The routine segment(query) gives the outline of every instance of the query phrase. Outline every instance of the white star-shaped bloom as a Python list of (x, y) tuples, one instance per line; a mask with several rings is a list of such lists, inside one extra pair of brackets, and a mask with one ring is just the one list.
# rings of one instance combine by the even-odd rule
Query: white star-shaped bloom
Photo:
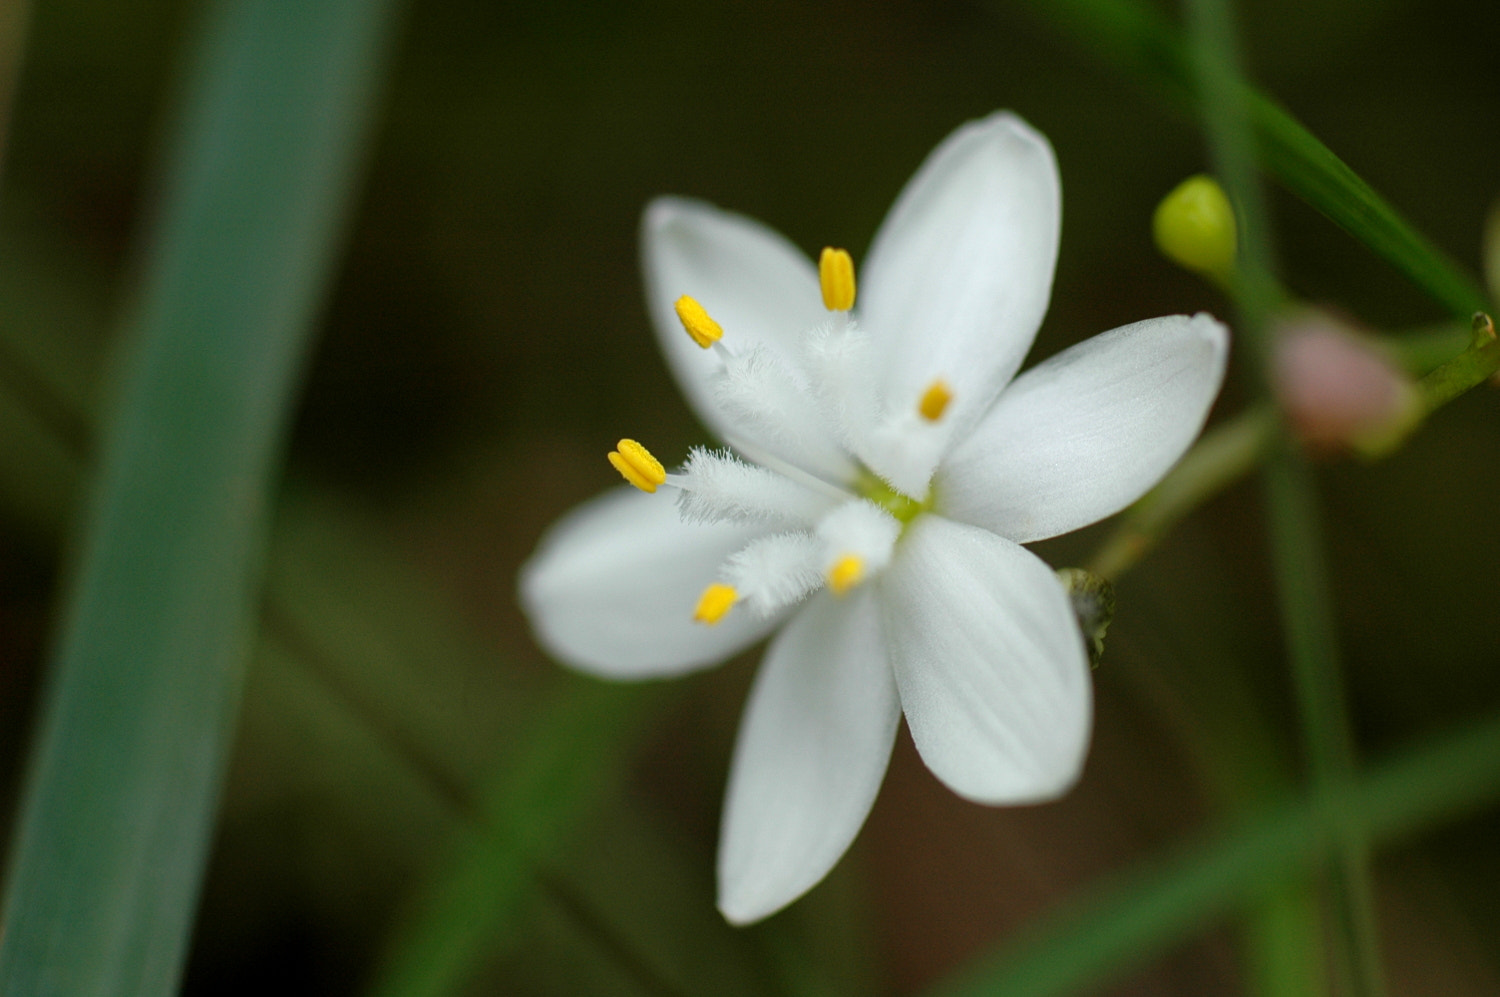
[(1053, 570), (1020, 545), (1065, 533), (1115, 513), (1145, 492), (1176, 462), (1198, 433), (1222, 381), (1229, 333), (1209, 315), (1158, 317), (1098, 335), (1015, 377), (1048, 305), (1060, 228), (1059, 178), (1049, 143), (1015, 116), (1001, 112), (960, 128), (937, 148), (906, 187), (878, 232), (861, 275), (857, 311), (852, 263), (842, 251), (826, 251), (818, 266), (767, 227), (696, 201), (660, 199), (644, 214), (643, 251), (650, 311), (669, 365), (696, 412), (730, 450), (694, 450), (680, 470), (668, 475), (642, 446), (626, 439), (610, 459), (633, 484), (585, 504), (553, 527), (521, 574), (521, 595), (541, 644), (570, 666), (616, 680), (676, 675), (714, 664), (773, 632), (736, 741), (723, 818), (718, 870), (720, 910), (732, 923), (752, 922), (780, 909), (819, 882), (856, 837), (882, 781), (902, 713), (925, 764), (960, 796), (992, 805), (1053, 799), (1077, 781), (1089, 739), (1093, 697), (1084, 641), (1068, 597)]

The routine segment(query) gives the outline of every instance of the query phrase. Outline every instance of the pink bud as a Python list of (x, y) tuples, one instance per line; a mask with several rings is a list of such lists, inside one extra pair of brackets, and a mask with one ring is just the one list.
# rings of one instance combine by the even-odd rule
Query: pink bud
[(1291, 321), (1281, 328), (1273, 355), (1273, 388), (1294, 432), (1312, 448), (1329, 450), (1365, 444), (1375, 439), (1404, 421), (1416, 399), (1410, 380), (1375, 345), (1349, 331), (1326, 315), (1312, 313)]

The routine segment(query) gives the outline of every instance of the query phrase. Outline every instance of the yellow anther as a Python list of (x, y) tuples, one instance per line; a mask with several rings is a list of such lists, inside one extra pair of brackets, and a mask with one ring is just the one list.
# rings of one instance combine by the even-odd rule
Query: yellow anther
[(819, 273), (822, 296), (826, 308), (831, 311), (847, 311), (853, 308), (856, 292), (855, 272), (851, 255), (845, 250), (826, 247), (822, 250), (819, 262)]
[(953, 397), (952, 392), (943, 380), (938, 379), (933, 381), (921, 397), (918, 406), (919, 413), (926, 421), (935, 422), (941, 419)]
[(645, 492), (654, 493), (657, 487), (665, 482), (666, 474), (662, 465), (641, 443), (628, 439), (620, 439), (616, 449), (608, 454), (609, 461), (630, 484)]
[(690, 337), (703, 349), (707, 349), (722, 338), (723, 329), (707, 312), (700, 303), (690, 296), (684, 295), (675, 301), (674, 310)]
[(846, 554), (837, 561), (827, 573), (828, 587), (838, 596), (842, 596), (859, 583), (864, 576), (864, 560), (856, 555)]
[(729, 611), (739, 596), (734, 587), (720, 583), (713, 583), (708, 586), (701, 595), (693, 615), (693, 620), (709, 625), (716, 625)]
[(1165, 197), (1156, 210), (1153, 220), (1153, 233), (1158, 247), (1164, 255), (1185, 268), (1202, 273), (1221, 281), (1231, 278), (1235, 266), (1237, 232), (1234, 211), (1225, 192), (1216, 181), (1204, 174), (1187, 179)]

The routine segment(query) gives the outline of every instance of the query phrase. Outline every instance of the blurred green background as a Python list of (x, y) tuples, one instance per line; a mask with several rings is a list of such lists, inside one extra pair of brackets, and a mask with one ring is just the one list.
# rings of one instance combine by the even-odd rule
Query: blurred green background
[[(620, 435), (647, 439), (668, 462), (704, 438), (657, 357), (641, 296), (635, 229), (645, 201), (664, 192), (697, 196), (763, 220), (807, 250), (846, 244), (858, 260), (894, 196), (930, 148), (962, 121), (1012, 107), (1052, 139), (1064, 181), (1063, 241), (1052, 305), (1035, 356), (1144, 316), (1230, 308), (1218, 293), (1159, 258), (1150, 244), (1149, 213), (1166, 190), (1207, 164), (1197, 127), (1075, 46), (1032, 5), (999, 3), (502, 3), (452, 0), (408, 4), (346, 247), (297, 414), (269, 560), (268, 594), (187, 981), (187, 993), (352, 993), (371, 987), (433, 874), (461, 849), (497, 777), (538, 738), (537, 719), (565, 678), (533, 645), (515, 599), (515, 572), (549, 522), (615, 481), (602, 456)], [(603, 692), (602, 763), (566, 817), (541, 829), (547, 854), (512, 923), (487, 943), (465, 993), (914, 993), (1097, 877), (1289, 792), (1300, 766), (1255, 489), (1241, 485), (1193, 516), (1119, 586), (1120, 611), (1099, 673), (1096, 742), (1081, 787), (1059, 804), (991, 811), (956, 799), (927, 774), (904, 734), (866, 830), (831, 879), (789, 912), (744, 933), (725, 928), (712, 908), (713, 854), (729, 747), (756, 655), (665, 689)], [(113, 337), (136, 277), (138, 225), (151, 204), (186, 44), (203, 12), (195, 2), (36, 0), (5, 141), (0, 223), (0, 810), (11, 815), (99, 409), (109, 394)], [(1346, 667), (1362, 750), (1376, 758), (1500, 705), (1500, 616), (1493, 604), (1500, 535), (1488, 519), (1500, 482), (1500, 410), (1484, 390), (1447, 408), (1396, 457), (1378, 465), (1330, 461), (1320, 471)], [(1500, 187), (1500, 89), (1487, 63), (1500, 45), (1500, 19), (1489, 0), (1256, 0), (1241, 9), (1248, 61), (1258, 81), (1434, 241), (1477, 272), (1484, 215)], [(1380, 852), (1379, 908), (1393, 993), (1500, 994), (1500, 818), (1489, 812)], [(1445, 318), (1437, 306), (1314, 212), (1279, 192), (1272, 200), (1281, 271), (1293, 290), (1392, 332)], [(1228, 921), (1107, 991), (1141, 995), (1240, 994), (1246, 974), (1240, 936)], [(1082, 563), (1104, 535), (1099, 527), (1040, 546), (1054, 565)], [(1245, 393), (1231, 383), (1219, 414), (1237, 411)]]

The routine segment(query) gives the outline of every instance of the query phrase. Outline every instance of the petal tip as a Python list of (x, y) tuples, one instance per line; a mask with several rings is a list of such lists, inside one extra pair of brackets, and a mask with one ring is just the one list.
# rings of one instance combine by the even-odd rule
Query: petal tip
[(1230, 328), (1208, 312), (1197, 312), (1189, 318), (1190, 326), (1218, 349), (1227, 353), (1230, 340)]
[(1035, 759), (1039, 764), (1032, 771), (1025, 773), (1011, 773), (997, 780), (994, 773), (968, 781), (954, 778), (954, 773), (946, 771), (939, 777), (955, 794), (973, 803), (988, 806), (1029, 806), (1054, 802), (1067, 794), (1080, 782), (1091, 740), (1089, 723), (1085, 723), (1074, 744), (1049, 759)]
[(794, 892), (771, 887), (766, 876), (753, 876), (743, 868), (733, 871), (726, 868), (724, 847), (721, 839), (719, 862), (717, 873), (717, 908), (728, 924), (737, 927), (744, 927), (760, 921), (780, 911), (802, 896), (810, 886)]
[(721, 892), (717, 907), (721, 915), (732, 927), (746, 927), (766, 918), (779, 908), (764, 909), (749, 904), (738, 898), (725, 897)]
[(1012, 111), (1000, 110), (986, 117), (974, 120), (959, 129), (955, 136), (971, 136), (977, 140), (994, 141), (1001, 150), (1007, 145), (1026, 147), (1039, 155), (1051, 166), (1050, 173), (1055, 180), (1057, 173), (1054, 150), (1046, 136)]
[(1002, 109), (993, 112), (985, 117), (973, 120), (967, 127), (979, 131), (991, 131), (1012, 135), (1050, 149), (1050, 144), (1043, 134), (1030, 125), (1027, 121), (1014, 111), (1007, 109)]
[(641, 229), (642, 239), (648, 239), (660, 233), (688, 215), (716, 210), (705, 202), (676, 195), (663, 195), (654, 198), (648, 202), (642, 213)]

